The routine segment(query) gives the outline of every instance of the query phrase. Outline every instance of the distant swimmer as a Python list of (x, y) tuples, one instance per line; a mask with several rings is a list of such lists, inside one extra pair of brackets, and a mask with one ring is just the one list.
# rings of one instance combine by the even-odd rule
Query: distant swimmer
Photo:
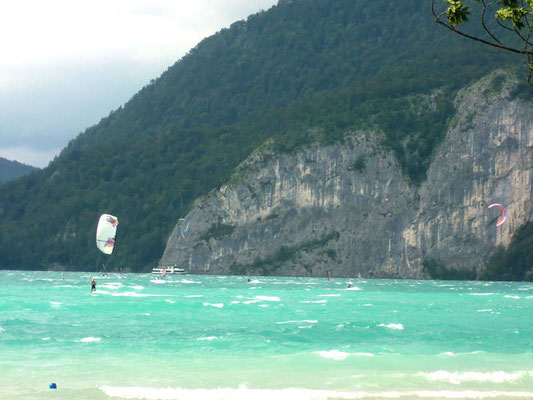
[(91, 283), (91, 292), (95, 291), (96, 289), (96, 282), (94, 277), (93, 276)]

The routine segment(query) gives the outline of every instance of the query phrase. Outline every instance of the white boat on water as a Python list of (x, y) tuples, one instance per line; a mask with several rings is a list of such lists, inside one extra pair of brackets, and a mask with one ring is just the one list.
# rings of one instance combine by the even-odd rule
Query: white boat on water
[(153, 267), (152, 274), (159, 275), (166, 275), (181, 274), (185, 274), (185, 270), (174, 265), (175, 266), (163, 266), (154, 268)]

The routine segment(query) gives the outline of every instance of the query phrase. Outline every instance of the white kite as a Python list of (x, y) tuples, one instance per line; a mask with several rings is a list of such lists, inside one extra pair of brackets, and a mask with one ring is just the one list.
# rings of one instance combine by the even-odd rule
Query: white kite
[(96, 244), (99, 250), (106, 254), (112, 254), (114, 248), (116, 232), (118, 224), (118, 220), (117, 217), (107, 214), (102, 214), (99, 220), (96, 232)]

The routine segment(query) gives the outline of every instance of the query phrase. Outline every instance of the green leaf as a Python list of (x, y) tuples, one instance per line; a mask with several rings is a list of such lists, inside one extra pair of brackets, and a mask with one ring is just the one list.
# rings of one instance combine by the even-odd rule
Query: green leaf
[(446, 15), (449, 22), (452, 26), (458, 25), (464, 22), (468, 21), (468, 15), (470, 14), (469, 7), (465, 6), (461, 0), (446, 0), (450, 5), (446, 11)]
[(529, 11), (522, 7), (508, 7), (506, 8), (502, 8), (496, 11), (496, 18), (506, 21), (510, 21), (516, 29), (521, 29), (526, 25), (522, 20), (528, 15)]

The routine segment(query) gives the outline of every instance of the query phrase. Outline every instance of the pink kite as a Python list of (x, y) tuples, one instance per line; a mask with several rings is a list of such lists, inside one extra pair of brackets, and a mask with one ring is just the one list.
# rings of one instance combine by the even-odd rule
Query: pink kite
[(495, 203), (488, 206), (489, 209), (493, 207), (499, 207), (501, 210), (501, 215), (496, 224), (496, 226), (499, 226), (504, 223), (507, 217), (507, 213), (505, 208), (500, 204), (496, 203)]

